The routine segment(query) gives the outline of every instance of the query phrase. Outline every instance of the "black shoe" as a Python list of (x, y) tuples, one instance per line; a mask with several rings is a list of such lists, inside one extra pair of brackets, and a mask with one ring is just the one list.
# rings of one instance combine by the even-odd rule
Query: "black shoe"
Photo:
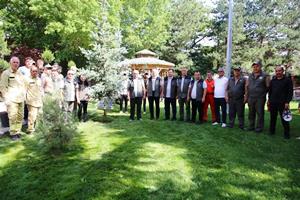
[(171, 121), (176, 121), (176, 118), (172, 118)]
[(226, 127), (230, 128), (233, 128), (233, 125), (230, 124)]
[(290, 139), (290, 135), (284, 135), (284, 139)]
[(245, 131), (246, 131), (246, 128), (242, 127), (239, 127), (240, 130)]
[(16, 141), (20, 140), (21, 138), (19, 134), (15, 134), (17, 135), (12, 135), (10, 136), (11, 140)]
[(257, 133), (261, 133), (262, 131), (262, 129), (255, 129), (256, 134)]

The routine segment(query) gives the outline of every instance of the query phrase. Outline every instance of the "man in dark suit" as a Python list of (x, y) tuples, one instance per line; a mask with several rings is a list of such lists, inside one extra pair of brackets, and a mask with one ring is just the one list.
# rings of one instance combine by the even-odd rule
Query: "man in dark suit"
[[(181, 77), (177, 79), (177, 93), (178, 97), (179, 109), (180, 121), (190, 121), (190, 103), (187, 99), (189, 86), (192, 78), (187, 75), (188, 71), (186, 67), (182, 67), (184, 68), (181, 68)], [(184, 110), (184, 106), (185, 108), (185, 113)]]
[(176, 105), (177, 87), (177, 80), (174, 76), (174, 70), (169, 68), (167, 77), (164, 80), (164, 89), (165, 107), (165, 120), (169, 120), (170, 118), (170, 105), (172, 108), (172, 120), (176, 120)]

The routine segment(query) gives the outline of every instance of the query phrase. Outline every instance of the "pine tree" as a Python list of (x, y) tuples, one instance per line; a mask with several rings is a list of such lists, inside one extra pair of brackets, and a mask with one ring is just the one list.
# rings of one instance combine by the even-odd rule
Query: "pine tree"
[(87, 76), (93, 84), (91, 88), (91, 92), (93, 97), (106, 103), (103, 108), (105, 117), (106, 117), (107, 111), (112, 100), (117, 97), (123, 78), (123, 74), (128, 72), (129, 69), (118, 65), (123, 58), (123, 54), (127, 53), (126, 52), (126, 48), (121, 47), (121, 34), (119, 30), (115, 30), (111, 25), (108, 20), (108, 18), (104, 15), (101, 20), (95, 19), (96, 26), (96, 30), (91, 33), (92, 40), (93, 42), (90, 50), (82, 49), (82, 52), (85, 56), (88, 62), (87, 70), (84, 70)]

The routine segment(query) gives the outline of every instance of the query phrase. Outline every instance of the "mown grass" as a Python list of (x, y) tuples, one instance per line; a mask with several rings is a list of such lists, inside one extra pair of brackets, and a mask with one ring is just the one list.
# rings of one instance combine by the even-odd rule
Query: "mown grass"
[[(174, 122), (161, 120), (152, 122), (146, 114), (142, 121), (129, 122), (128, 116), (115, 112), (110, 114), (114, 117), (114, 122), (105, 124), (97, 122), (99, 111), (95, 112), (93, 106), (89, 107), (92, 120), (86, 123), (81, 123), (79, 127), (81, 133), (76, 138), (70, 150), (66, 153), (56, 157), (42, 153), (39, 149), (34, 138), (25, 137), (22, 141), (12, 142), (6, 138), (0, 139), (0, 199), (130, 199), (275, 199), (300, 199), (300, 140), (294, 139), (300, 136), (300, 116), (296, 114), (296, 104), (293, 104), (294, 112), (294, 118), (292, 124), (292, 140), (283, 140), (282, 130), (279, 124), (277, 134), (272, 137), (265, 133), (258, 135), (253, 132), (244, 132), (237, 129), (223, 129), (219, 127), (213, 127), (209, 124), (199, 125), (181, 122)], [(266, 122), (268, 122), (268, 114), (266, 112)]]

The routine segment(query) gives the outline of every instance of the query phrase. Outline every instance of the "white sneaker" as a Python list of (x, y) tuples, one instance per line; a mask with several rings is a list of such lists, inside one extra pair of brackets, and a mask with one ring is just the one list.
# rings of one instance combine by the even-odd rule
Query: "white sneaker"
[(226, 124), (224, 123), (223, 122), (221, 127), (224, 128), (226, 127)]
[(215, 122), (211, 124), (214, 126), (218, 125), (218, 122)]

